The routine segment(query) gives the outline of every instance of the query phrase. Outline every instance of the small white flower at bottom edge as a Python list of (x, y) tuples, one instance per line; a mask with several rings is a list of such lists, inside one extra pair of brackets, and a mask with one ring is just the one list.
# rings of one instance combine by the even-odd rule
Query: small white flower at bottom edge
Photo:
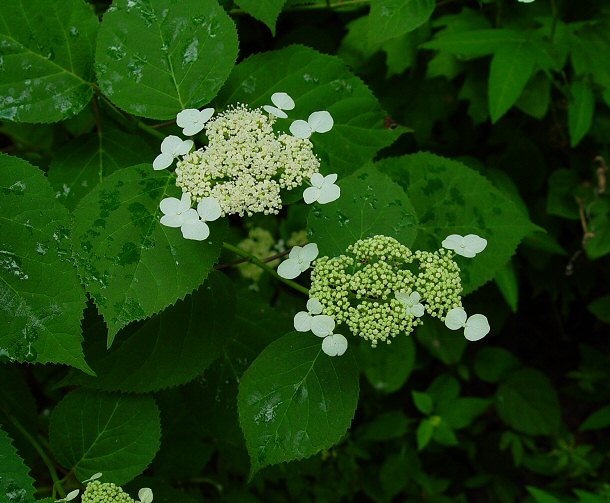
[(138, 493), (138, 497), (141, 503), (152, 503), (153, 499), (153, 491), (149, 488), (141, 488)]
[(346, 351), (348, 346), (348, 341), (343, 335), (339, 334), (331, 334), (323, 339), (322, 344), (322, 348), (323, 352), (329, 356), (339, 356), (343, 355)]

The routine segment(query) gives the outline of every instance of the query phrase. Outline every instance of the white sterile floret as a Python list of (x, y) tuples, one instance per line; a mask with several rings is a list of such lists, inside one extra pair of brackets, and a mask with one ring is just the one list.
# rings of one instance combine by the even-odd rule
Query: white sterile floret
[(323, 352), (329, 356), (340, 356), (344, 354), (347, 349), (348, 345), (348, 341), (343, 335), (339, 334), (333, 334), (324, 338), (322, 342), (322, 348)]
[(99, 473), (96, 473), (87, 479), (82, 481), (83, 484), (96, 480), (102, 477), (103, 474), (101, 472), (97, 472)]
[(296, 138), (309, 138), (313, 132), (321, 133), (325, 133), (331, 130), (334, 124), (334, 121), (331, 115), (328, 111), (317, 111), (310, 114), (310, 115), (307, 121), (301, 120), (295, 120), (290, 126), (290, 131)]
[(190, 151), (194, 144), (193, 140), (183, 140), (177, 136), (173, 135), (170, 135), (163, 140), (160, 147), (161, 153), (153, 160), (153, 170), (161, 170), (169, 167), (178, 156), (186, 155)]
[(79, 495), (80, 491), (79, 489), (76, 489), (68, 493), (66, 497), (58, 500), (57, 499), (55, 503), (64, 502), (68, 502), (75, 499), (75, 498)]
[(197, 215), (197, 211), (191, 208), (191, 201), (190, 194), (185, 192), (182, 196), (180, 200), (174, 197), (164, 198), (160, 203), (160, 208), (164, 215), (160, 219), (160, 224), (170, 227), (181, 227), (190, 215), (192, 219), (192, 214)]
[(293, 99), (285, 92), (278, 92), (271, 95), (271, 100), (274, 106), (268, 105), (263, 106), (263, 109), (270, 114), (276, 117), (281, 118), (287, 118), (288, 116), (283, 110), (291, 110), (295, 108), (295, 104)]
[(306, 204), (312, 204), (313, 202), (317, 202), (321, 204), (326, 204), (337, 200), (340, 196), (340, 187), (335, 184), (338, 176), (337, 174), (332, 174), (324, 176), (319, 173), (312, 174), (310, 181), (312, 186), (304, 190), (303, 197)]
[(517, 0), (521, 3), (531, 3), (535, 1), (536, 0)]
[(472, 341), (478, 341), (490, 332), (490, 326), (486, 317), (481, 314), (476, 314), (468, 317), (466, 312), (461, 306), (450, 310), (447, 314), (445, 320), (445, 325), (452, 330), (456, 330), (464, 328), (464, 335), (467, 340)]
[(311, 324), (311, 330), (316, 336), (321, 337), (326, 337), (332, 335), (335, 327), (335, 323), (334, 319), (330, 316), (326, 315), (318, 315), (312, 317)]
[(152, 503), (153, 501), (153, 491), (149, 488), (141, 488), (138, 493), (138, 497), (140, 501), (140, 503)]
[(323, 309), (322, 305), (318, 300), (314, 298), (310, 298), (307, 302), (307, 311), (301, 311), (296, 314), (294, 318), (294, 326), (297, 331), (302, 332), (306, 332), (311, 330), (311, 321), (314, 315), (320, 315)]
[(419, 302), (421, 298), (419, 293), (414, 291), (407, 295), (405, 292), (397, 292), (395, 295), (396, 299), (405, 305), (406, 314), (409, 316), (420, 317), (424, 315), (425, 310), (423, 305)]
[(206, 222), (217, 220), (221, 215), (221, 208), (217, 200), (213, 198), (207, 197), (201, 200), (197, 205), (197, 209), (194, 213), (189, 213), (186, 220), (181, 227), (182, 233), (184, 238), (200, 241), (206, 239), (210, 233), (209, 227)]
[(319, 255), (317, 244), (313, 243), (309, 243), (303, 247), (297, 246), (293, 247), (289, 255), (289, 258), (280, 264), (277, 271), (280, 276), (286, 279), (294, 279), (311, 266), (311, 262)]
[(186, 109), (178, 113), (176, 122), (179, 127), (183, 128), (183, 134), (187, 136), (192, 136), (203, 130), (207, 121), (211, 118), (214, 113), (214, 108), (206, 108), (201, 111), (197, 109)]
[(462, 256), (469, 258), (474, 257), (485, 249), (487, 244), (487, 240), (476, 235), (472, 234), (464, 236), (453, 234), (443, 240), (442, 245), (444, 248), (449, 249)]

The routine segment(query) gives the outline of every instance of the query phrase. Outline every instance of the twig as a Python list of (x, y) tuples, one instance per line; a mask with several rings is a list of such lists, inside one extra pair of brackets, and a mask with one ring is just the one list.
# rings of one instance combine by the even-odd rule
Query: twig
[[(216, 265), (214, 269), (221, 269), (230, 268), (243, 263), (251, 261), (250, 258), (243, 258), (230, 262)], [(287, 255), (289, 254), (291, 250), (288, 250), (277, 254), (260, 260), (263, 262), (267, 263)]]

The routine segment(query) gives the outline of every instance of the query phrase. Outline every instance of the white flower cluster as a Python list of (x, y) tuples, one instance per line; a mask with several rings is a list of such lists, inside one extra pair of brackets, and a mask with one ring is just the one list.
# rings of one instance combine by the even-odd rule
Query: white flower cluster
[(296, 314), (294, 318), (294, 326), (297, 331), (304, 332), (311, 331), (317, 336), (322, 338), (322, 349), (324, 353), (330, 356), (340, 356), (344, 354), (348, 346), (348, 341), (343, 335), (333, 333), (335, 328), (335, 322), (332, 316), (321, 314), (324, 308), (318, 299), (310, 298), (307, 302), (307, 311), (302, 311)]
[[(153, 491), (149, 488), (141, 488), (138, 493), (138, 500), (134, 500), (118, 486), (112, 483), (103, 483), (97, 480), (102, 477), (102, 473), (96, 473), (82, 483), (86, 485), (86, 489), (83, 494), (81, 500), (82, 503), (153, 503)], [(55, 503), (64, 503), (75, 500), (80, 492), (79, 488), (68, 493), (66, 497), (55, 501)]]
[(176, 185), (182, 189), (183, 197), (178, 205), (176, 197), (162, 200), (161, 209), (164, 214), (161, 223), (173, 227), (181, 227), (184, 238), (202, 240), (210, 234), (205, 222), (216, 219), (190, 208), (190, 202), (210, 204), (213, 200), (220, 208), (220, 214), (215, 218), (232, 214), (251, 216), (256, 213), (277, 214), (282, 207), (281, 191), (294, 189), (309, 181), (310, 185), (302, 194), (306, 203), (327, 204), (339, 198), (341, 189), (336, 185), (337, 173), (324, 176), (319, 173), (320, 162), (313, 151), (313, 144), (308, 140), (313, 133), (326, 133), (332, 129), (334, 122), (328, 110), (312, 112), (307, 121), (295, 120), (289, 127), (291, 134), (273, 131), (276, 120), (288, 118), (286, 111), (295, 109), (295, 102), (287, 93), (279, 92), (271, 96), (272, 104), (254, 110), (241, 103), (231, 107), (214, 117), (214, 108), (182, 110), (177, 116), (176, 122), (186, 136), (193, 136), (205, 130), (208, 141), (207, 146), (193, 151), (194, 143), (191, 139), (184, 140), (172, 134), (163, 140), (160, 153), (153, 162), (153, 169), (158, 170), (169, 168), (177, 159)]

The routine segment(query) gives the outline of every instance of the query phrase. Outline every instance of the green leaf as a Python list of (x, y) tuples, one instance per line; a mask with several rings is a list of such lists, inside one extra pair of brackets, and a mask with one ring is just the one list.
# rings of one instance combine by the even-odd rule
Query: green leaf
[(516, 106), (523, 112), (536, 119), (540, 120), (544, 118), (548, 111), (551, 99), (551, 83), (548, 77), (543, 72), (539, 72), (530, 78), (516, 104)]
[(561, 501), (550, 494), (540, 489), (531, 486), (527, 486), (527, 489), (534, 499), (536, 503), (561, 503)]
[(585, 431), (602, 429), (610, 427), (610, 405), (607, 405), (598, 410), (590, 415), (579, 427), (579, 431)]
[(591, 235), (586, 239), (585, 248), (587, 255), (590, 259), (594, 260), (604, 256), (610, 253), (610, 199), (597, 197), (592, 203), (587, 205), (587, 211), (589, 215), (589, 221), (588, 230)]
[(28, 469), (12, 444), (10, 437), (0, 428), (0, 500), (8, 502), (26, 502), (33, 501), (34, 495), (34, 480), (30, 477)]
[(452, 31), (442, 32), (434, 39), (422, 45), (423, 48), (430, 49), (434, 49), (461, 56), (475, 57), (479, 57), (495, 53), (500, 48), (509, 44), (525, 42), (526, 38), (524, 34), (508, 29), (475, 29), (477, 30), (459, 31)]
[(597, 318), (606, 323), (610, 323), (610, 295), (605, 295), (594, 300), (587, 306), (589, 311), (594, 314)]
[(511, 371), (520, 367), (521, 363), (511, 352), (499, 347), (487, 346), (478, 351), (475, 361), (474, 368), (476, 374), (481, 380), (493, 383), (498, 382), (508, 375)]
[(561, 421), (561, 412), (558, 397), (548, 378), (539, 371), (532, 369), (523, 369), (515, 372), (503, 381), (496, 392), (496, 408), (501, 419), (508, 425), (518, 431), (532, 435), (552, 435), (558, 432)]
[(22, 122), (55, 122), (76, 114), (87, 105), (92, 95), (92, 71), (93, 49), (98, 25), (98, 21), (91, 6), (81, 0), (4, 0), (0, 12), (0, 119)]
[(39, 169), (20, 159), (0, 153), (0, 215), (0, 325), (4, 327), (0, 333), (0, 354), (21, 361), (68, 364), (87, 372), (92, 372), (85, 362), (81, 346), (82, 341), (80, 323), (85, 303), (85, 297), (71, 259), (70, 217), (66, 209), (58, 203), (48, 181)]
[(399, 36), (414, 30), (423, 24), (429, 19), (433, 12), (436, 4), (435, 0), (372, 0), (369, 18), (369, 23), (368, 38), (372, 44), (378, 44)]
[(423, 450), (430, 441), (434, 433), (435, 427), (431, 419), (426, 418), (421, 421), (418, 427), (416, 432), (417, 446), (418, 450)]
[(402, 437), (407, 433), (409, 421), (403, 412), (399, 411), (389, 411), (381, 414), (371, 420), (358, 430), (361, 440), (382, 442)]
[(223, 106), (240, 102), (255, 107), (269, 104), (272, 93), (281, 91), (286, 92), (295, 100), (296, 108), (290, 112), (289, 120), (277, 120), (279, 129), (288, 130), (291, 121), (295, 119), (307, 119), (311, 112), (328, 109), (334, 120), (334, 127), (329, 133), (315, 134), (311, 137), (317, 155), (321, 157), (324, 164), (329, 164), (329, 171), (343, 175), (353, 172), (371, 159), (380, 149), (390, 145), (402, 132), (384, 128), (384, 113), (375, 97), (359, 78), (355, 77), (339, 58), (322, 54), (312, 49), (301, 46), (290, 46), (283, 49), (252, 56), (237, 65), (218, 97), (219, 104)]
[(348, 246), (361, 239), (381, 234), (395, 238), (406, 246), (411, 246), (416, 236), (416, 219), (412, 204), (402, 188), (372, 166), (367, 166), (348, 177), (338, 181), (341, 191), (341, 197), (331, 204), (314, 206), (309, 214), (308, 223), (310, 241), (317, 243), (320, 255), (337, 256), (345, 252)]
[(417, 328), (415, 333), (418, 343), (421, 343), (428, 351), (433, 356), (442, 362), (446, 365), (451, 365), (459, 363), (467, 345), (467, 340), (459, 333), (447, 329), (443, 322), (437, 319), (427, 319), (425, 323)]
[(568, 105), (568, 125), (570, 137), (570, 143), (571, 147), (575, 147), (583, 138), (587, 134), (591, 127), (593, 119), (595, 104), (595, 98), (592, 90), (586, 83), (577, 80), (573, 82), (570, 88), (570, 97)]
[(264, 466), (308, 457), (339, 442), (352, 421), (358, 400), (358, 369), (350, 348), (342, 357), (330, 357), (322, 352), (320, 339), (309, 333), (292, 332), (271, 343), (258, 357), (243, 375), (240, 385), (238, 400), (240, 423), (246, 439), (246, 446), (250, 455), (253, 474)]
[(275, 36), (275, 28), (278, 17), (286, 1), (287, 0), (235, 0), (235, 2), (239, 7), (258, 20), (268, 26), (274, 36)]
[(434, 403), (433, 398), (429, 395), (425, 393), (415, 391), (411, 391), (412, 398), (414, 403), (416, 407), (421, 413), (426, 414), (431, 414), (434, 408)]
[(236, 29), (234, 23), (215, 0), (183, 0), (178, 7), (172, 0), (115, 0), (104, 16), (97, 42), (95, 65), (100, 88), (116, 105), (133, 114), (154, 119), (174, 119), (177, 113), (186, 108), (197, 108), (209, 102), (216, 94), (229, 75), (236, 61), (238, 45)]
[(490, 114), (493, 123), (497, 122), (516, 102), (522, 93), (528, 81), (534, 72), (536, 64), (535, 54), (528, 43), (523, 43), (503, 45), (495, 52), (491, 62), (488, 93)]
[(437, 409), (437, 413), (441, 416), (443, 420), (447, 422), (452, 429), (461, 429), (470, 425), (475, 419), (486, 411), (493, 402), (487, 399), (475, 397), (463, 397), (457, 399), (439, 403)]
[(177, 301), (201, 285), (212, 268), (219, 255), (226, 222), (210, 223), (211, 237), (203, 242), (184, 239), (179, 229), (162, 226), (159, 222), (159, 203), (165, 197), (178, 195), (179, 191), (174, 185), (174, 178), (170, 172), (153, 171), (150, 165), (140, 165), (120, 170), (106, 178), (93, 190), (82, 199), (74, 212), (75, 256), (80, 274), (88, 291), (94, 299), (109, 328), (108, 346), (112, 343), (116, 333), (130, 322), (151, 316)]
[(405, 384), (413, 369), (415, 362), (415, 345), (410, 337), (402, 335), (393, 339), (392, 345), (383, 344), (373, 349), (368, 343), (359, 345), (359, 354), (361, 366), (368, 381), (376, 390), (385, 393), (391, 393), (397, 391)]
[(153, 398), (109, 394), (90, 391), (74, 391), (60, 401), (51, 414), (49, 429), (49, 435), (51, 450), (59, 462), (69, 470), (73, 470), (78, 480), (84, 480), (98, 472), (103, 472), (104, 481), (122, 485), (143, 472), (153, 459), (159, 447), (161, 434), (159, 411)]
[(386, 159), (376, 164), (381, 171), (387, 173), (402, 185), (407, 193), (419, 218), (417, 239), (414, 245), (416, 249), (439, 249), (444, 238), (451, 234), (476, 234), (487, 239), (488, 243), (484, 251), (471, 260), (456, 255), (456, 260), (460, 266), (464, 292), (469, 293), (493, 278), (514, 253), (517, 246), (523, 237), (537, 228), (513, 201), (477, 172), (459, 162), (426, 153), (418, 153), (401, 157)]
[(140, 137), (116, 131), (110, 131), (97, 134), (89, 134), (80, 136), (67, 144), (54, 154), (48, 174), (48, 178), (56, 192), (57, 199), (72, 211), (79, 201), (106, 177), (119, 169), (141, 163), (150, 162), (156, 154), (149, 145)]
[(518, 277), (515, 270), (513, 262), (509, 261), (495, 275), (494, 280), (505, 300), (513, 313), (517, 312), (519, 296), (519, 290)]
[(221, 353), (227, 333), (232, 329), (231, 321), (234, 317), (235, 301), (232, 284), (225, 276), (219, 273), (212, 273), (204, 285), (191, 295), (148, 320), (132, 331), (128, 329), (120, 332), (111, 349), (106, 352), (104, 340), (94, 333), (84, 341), (88, 361), (98, 377), (76, 374), (68, 378), (63, 384), (80, 385), (104, 391), (145, 392), (155, 391), (187, 383), (202, 373)]

